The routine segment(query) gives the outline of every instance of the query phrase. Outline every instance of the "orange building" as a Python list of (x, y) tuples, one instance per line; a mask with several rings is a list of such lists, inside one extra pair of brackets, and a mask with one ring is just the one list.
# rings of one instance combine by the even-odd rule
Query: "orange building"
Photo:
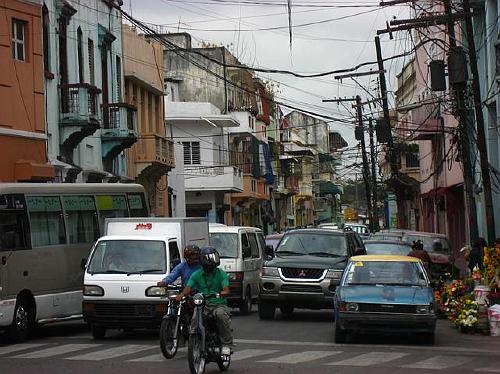
[(0, 3), (0, 147), (1, 151), (0, 164), (0, 182), (43, 181), (54, 179), (54, 168), (47, 163), (46, 140), (44, 109), (44, 83), (42, 33), (42, 8), (41, 1), (31, 0), (5, 0)]

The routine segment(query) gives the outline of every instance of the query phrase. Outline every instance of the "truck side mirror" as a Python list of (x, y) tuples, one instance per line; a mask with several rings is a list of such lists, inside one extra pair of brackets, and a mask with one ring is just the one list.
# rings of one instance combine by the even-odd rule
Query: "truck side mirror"
[(88, 259), (86, 258), (82, 258), (80, 266), (82, 270), (85, 270)]
[(270, 259), (274, 257), (274, 251), (273, 246), (269, 245), (266, 245), (265, 248), (265, 253), (266, 257)]
[(243, 247), (242, 253), (243, 251), (243, 257), (244, 259), (247, 258), (251, 257), (251, 249), (248, 245), (247, 247)]

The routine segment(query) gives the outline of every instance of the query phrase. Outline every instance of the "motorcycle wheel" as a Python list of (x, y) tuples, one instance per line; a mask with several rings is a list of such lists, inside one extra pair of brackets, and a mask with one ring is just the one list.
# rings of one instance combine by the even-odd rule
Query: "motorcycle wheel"
[(193, 333), (195, 334), (190, 334), (189, 338), (188, 347), (188, 359), (189, 367), (191, 374), (203, 374), (205, 370), (205, 366), (206, 362), (204, 353), (201, 346), (202, 342), (202, 336), (198, 333)]
[(217, 361), (218, 366), (220, 371), (223, 372), (228, 370), (230, 365), (230, 358), (229, 356), (229, 360), (225, 361), (220, 358)]
[(175, 320), (169, 319), (163, 319), (160, 328), (160, 347), (163, 354), (165, 358), (169, 359), (173, 358), (176, 354), (178, 349), (179, 341), (177, 337), (175, 337), (175, 324), (176, 326)]

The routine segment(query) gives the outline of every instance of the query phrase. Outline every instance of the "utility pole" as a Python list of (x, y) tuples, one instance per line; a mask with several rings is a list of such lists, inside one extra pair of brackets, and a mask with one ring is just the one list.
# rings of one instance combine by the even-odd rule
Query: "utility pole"
[[(467, 123), (467, 113), (465, 99), (466, 78), (463, 83), (455, 82), (457, 83), (449, 82), (452, 86), (453, 94), (457, 103), (457, 110), (460, 133), (460, 146), (462, 158), (464, 183), (469, 214), (469, 222), (470, 240), (473, 244), (477, 240), (478, 236), (477, 213), (475, 198), (473, 189), (474, 173), (471, 160), (469, 134), (470, 132)], [(463, 54), (463, 50), (456, 45), (455, 25), (452, 12), (451, 4), (451, 0), (444, 0), (445, 11), (448, 17), (447, 22), (447, 26), (450, 48), (450, 54)], [(449, 70), (453, 68), (453, 66), (449, 66)]]
[(370, 181), (370, 175), (368, 163), (368, 159), (366, 151), (365, 138), (364, 126), (362, 114), (362, 105), (361, 98), (358, 94), (355, 99), (356, 101), (355, 107), (357, 111), (357, 117), (360, 135), (361, 135), (359, 140), (362, 154), (363, 170), (363, 178), (365, 185), (366, 199), (367, 209), (370, 219), (369, 218), (370, 226), (370, 231), (374, 231), (374, 217), (372, 203), (372, 191)]
[(373, 218), (373, 231), (375, 232), (380, 230), (379, 224), (379, 220), (377, 204), (378, 200), (377, 195), (377, 184), (376, 165), (374, 144), (373, 129), (373, 118), (369, 118), (369, 131), (370, 151), (371, 167), (372, 189), (372, 194), (373, 202), (372, 200)]
[(466, 14), (465, 21), (468, 49), (469, 60), (472, 76), (472, 88), (474, 99), (474, 103), (476, 119), (477, 141), (477, 145), (479, 152), (481, 173), (484, 191), (485, 201), (485, 208), (488, 243), (492, 246), (496, 238), (495, 229), (494, 210), (492, 198), (490, 172), (486, 144), (484, 125), (484, 121), (480, 88), (480, 83), (478, 70), (473, 27), (472, 23), (469, 0), (463, 0), (463, 7)]

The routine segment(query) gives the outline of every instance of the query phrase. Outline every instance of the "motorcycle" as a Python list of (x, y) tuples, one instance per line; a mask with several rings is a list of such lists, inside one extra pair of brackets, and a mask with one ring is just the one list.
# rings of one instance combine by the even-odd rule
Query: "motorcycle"
[(176, 297), (180, 291), (180, 286), (169, 285), (167, 288), (168, 305), (167, 312), (163, 317), (160, 328), (160, 345), (161, 351), (165, 358), (172, 359), (176, 355), (179, 345), (187, 342), (189, 337), (189, 325), (190, 321), (189, 314), (186, 310), (187, 308), (186, 303), (190, 300), (186, 299), (177, 302)]
[(188, 345), (188, 361), (191, 374), (204, 374), (206, 363), (212, 362), (216, 362), (221, 371), (227, 371), (230, 365), (232, 351), (223, 349), (218, 332), (217, 323), (213, 315), (204, 316), (204, 311), (206, 300), (213, 297), (220, 297), (220, 295), (212, 295), (205, 298), (202, 294), (198, 293), (193, 296), (194, 308), (193, 320), (197, 322), (194, 331), (190, 331)]

